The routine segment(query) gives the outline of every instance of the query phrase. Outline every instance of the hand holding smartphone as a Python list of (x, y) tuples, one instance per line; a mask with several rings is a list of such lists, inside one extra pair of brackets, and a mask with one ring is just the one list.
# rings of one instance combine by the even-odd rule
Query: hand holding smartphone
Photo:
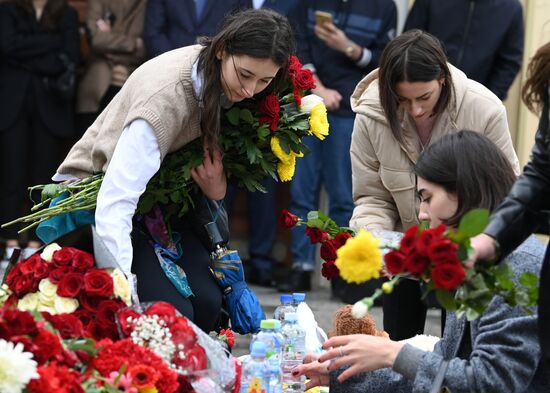
[(333, 19), (331, 14), (327, 12), (317, 10), (315, 13), (316, 25), (321, 26), (322, 26), (327, 23), (333, 23)]

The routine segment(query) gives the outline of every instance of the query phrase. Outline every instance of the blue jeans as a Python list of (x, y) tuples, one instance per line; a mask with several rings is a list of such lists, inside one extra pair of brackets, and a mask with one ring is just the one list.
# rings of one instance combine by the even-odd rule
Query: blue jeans
[[(298, 158), (295, 175), (290, 186), (291, 198), (290, 211), (305, 220), (309, 211), (318, 209), (321, 186), (324, 184), (329, 198), (329, 210), (328, 215), (340, 226), (348, 226), (354, 207), (352, 196), (352, 189), (350, 148), (354, 117), (328, 115), (330, 126), (329, 136), (323, 141), (313, 137), (308, 137), (304, 141), (311, 150), (310, 154), (302, 158)], [(315, 246), (311, 245), (303, 227), (299, 227), (292, 230), (292, 245), (293, 269), (314, 270), (315, 264)]]

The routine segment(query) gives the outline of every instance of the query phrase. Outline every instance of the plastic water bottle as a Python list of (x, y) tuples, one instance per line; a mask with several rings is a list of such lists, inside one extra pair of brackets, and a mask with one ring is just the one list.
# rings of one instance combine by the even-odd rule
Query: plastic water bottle
[(279, 320), (283, 324), (286, 313), (295, 311), (294, 307), (292, 306), (292, 302), (293, 300), (292, 295), (288, 294), (281, 294), (280, 297), (280, 305), (276, 308), (274, 312), (273, 319)]
[(268, 319), (266, 320), (262, 320), (260, 324), (260, 331), (253, 337), (250, 345), (252, 346), (255, 342), (260, 341), (264, 343), (266, 347), (266, 360), (276, 362), (280, 368), (281, 362), (281, 358), (283, 347), (283, 338), (282, 334), (276, 332), (282, 327), (280, 321), (273, 319)]
[(296, 310), (300, 303), (305, 302), (305, 297), (306, 297), (305, 293), (293, 293), (292, 296), (292, 305), (294, 308), (294, 310)]
[(282, 360), (283, 386), (285, 392), (292, 393), (301, 393), (305, 391), (305, 376), (295, 377), (292, 374), (292, 370), (297, 366), (303, 363), (305, 355), (305, 332), (298, 324), (297, 313), (287, 313), (285, 317), (285, 323), (282, 328), (282, 333), (285, 339)]
[(252, 343), (250, 356), (244, 363), (242, 372), (241, 381), (240, 393), (248, 393), (252, 390), (258, 392), (267, 391), (269, 385), (268, 378), (268, 368), (265, 359), (266, 351), (266, 347), (264, 343), (259, 341)]

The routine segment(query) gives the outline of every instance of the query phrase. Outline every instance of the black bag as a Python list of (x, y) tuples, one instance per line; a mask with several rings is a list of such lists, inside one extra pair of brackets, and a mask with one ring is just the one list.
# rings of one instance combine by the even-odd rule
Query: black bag
[(60, 75), (53, 77), (44, 77), (43, 80), (47, 90), (48, 90), (54, 94), (59, 98), (65, 100), (69, 100), (73, 98), (75, 92), (76, 80), (76, 65), (70, 61), (67, 55), (62, 53), (58, 56), (66, 68)]

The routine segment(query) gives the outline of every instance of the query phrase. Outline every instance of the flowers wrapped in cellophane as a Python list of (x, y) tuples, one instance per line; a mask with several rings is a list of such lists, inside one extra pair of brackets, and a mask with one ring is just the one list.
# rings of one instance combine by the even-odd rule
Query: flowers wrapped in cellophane
[(117, 314), (117, 321), (122, 338), (127, 338), (136, 344), (149, 349), (162, 358), (164, 362), (181, 375), (179, 380), (188, 384), (198, 393), (231, 391), (239, 379), (240, 371), (240, 363), (236, 358), (232, 357), (219, 341), (209, 336), (188, 319), (180, 314), (171, 304), (164, 302), (153, 302), (151, 303), (142, 303), (133, 307), (120, 310)]
[(482, 232), (488, 222), (489, 212), (485, 209), (475, 209), (464, 215), (456, 229), (441, 225), (435, 228), (427, 228), (423, 225), (415, 225), (405, 232), (398, 244), (383, 243), (378, 237), (380, 233), (361, 230), (357, 232), (349, 228), (341, 228), (335, 222), (320, 211), (309, 212), (306, 221), (285, 210), (281, 214), (279, 222), (282, 227), (288, 229), (301, 225), (306, 225), (306, 233), (312, 244), (320, 244), (321, 257), (324, 261), (321, 273), (328, 279), (340, 276), (347, 282), (359, 284), (385, 276), (389, 279), (370, 296), (355, 303), (352, 312), (357, 318), (363, 317), (374, 304), (374, 301), (384, 293), (389, 294), (402, 279), (411, 279), (420, 280), (424, 295), (434, 291), (438, 301), (446, 310), (455, 311), (458, 317), (465, 315), (468, 320), (475, 320), (485, 311), (494, 296), (501, 296), (510, 306), (520, 306), (528, 313), (532, 312), (531, 308), (536, 304), (538, 297), (538, 277), (531, 272), (523, 273), (516, 284), (512, 271), (506, 263), (496, 265), (490, 262), (478, 262), (473, 269), (466, 265), (471, 252), (470, 238)]

